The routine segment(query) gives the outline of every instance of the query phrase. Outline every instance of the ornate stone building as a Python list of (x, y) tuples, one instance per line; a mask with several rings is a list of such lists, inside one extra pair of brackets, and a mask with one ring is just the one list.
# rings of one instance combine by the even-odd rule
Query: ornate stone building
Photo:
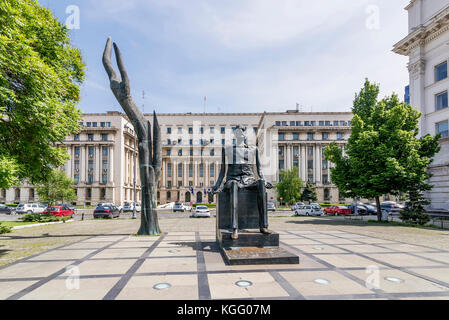
[(448, 95), (449, 85), (448, 70), (449, 48), (449, 4), (447, 0), (412, 0), (405, 9), (408, 11), (409, 19), (408, 35), (394, 46), (393, 52), (409, 57), (408, 69), (410, 73), (410, 104), (419, 110), (422, 114), (420, 122), (420, 135), (441, 133), (442, 137), (440, 141), (441, 149), (429, 169), (434, 175), (429, 182), (435, 186), (428, 195), (434, 209), (449, 208), (449, 131), (448, 126), (449, 118)]
[[(220, 170), (221, 152), (223, 144), (233, 144), (232, 130), (237, 124), (247, 128), (249, 144), (258, 144), (262, 155), (261, 160), (265, 177), (275, 184), (279, 179), (279, 170), (297, 166), (299, 174), (304, 181), (310, 180), (316, 184), (319, 202), (336, 202), (340, 200), (337, 188), (331, 184), (329, 173), (329, 163), (323, 159), (322, 151), (325, 146), (333, 141), (344, 147), (350, 132), (351, 113), (306, 113), (294, 111), (271, 113), (211, 113), (157, 114), (161, 129), (163, 151), (162, 170), (158, 192), (158, 202), (163, 203), (176, 201), (189, 202), (206, 202), (214, 199), (209, 191), (216, 181)], [(84, 114), (82, 118), (83, 128), (79, 135), (67, 137), (63, 144), (72, 158), (63, 166), (67, 173), (75, 182), (77, 193), (77, 205), (94, 205), (99, 202), (112, 202), (119, 204), (133, 199), (134, 165), (133, 161), (134, 143), (134, 131), (126, 116), (118, 111), (95, 114)], [(6, 203), (31, 202), (38, 201), (33, 186), (25, 184), (16, 188), (0, 192), (0, 202)], [(137, 169), (137, 199), (140, 199), (140, 182)], [(275, 194), (270, 190), (269, 199), (275, 199)], [(149, 121), (152, 121), (151, 115), (147, 115)]]

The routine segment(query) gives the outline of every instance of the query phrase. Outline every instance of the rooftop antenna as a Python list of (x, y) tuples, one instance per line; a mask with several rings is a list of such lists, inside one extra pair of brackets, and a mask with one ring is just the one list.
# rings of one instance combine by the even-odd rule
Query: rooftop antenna
[(206, 113), (206, 103), (207, 99), (205, 95), (204, 97), (204, 113)]

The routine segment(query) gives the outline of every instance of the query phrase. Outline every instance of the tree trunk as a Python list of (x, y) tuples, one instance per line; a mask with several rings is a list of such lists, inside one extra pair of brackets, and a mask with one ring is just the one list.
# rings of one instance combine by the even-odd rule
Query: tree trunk
[(378, 220), (379, 222), (382, 221), (382, 213), (380, 203), (380, 198), (378, 197), (374, 198), (376, 199), (377, 215)]

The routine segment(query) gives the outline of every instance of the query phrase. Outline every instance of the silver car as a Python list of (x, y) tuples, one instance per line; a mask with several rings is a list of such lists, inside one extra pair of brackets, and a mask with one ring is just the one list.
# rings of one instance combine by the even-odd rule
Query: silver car
[(195, 208), (193, 215), (193, 217), (210, 217), (210, 209), (206, 206), (202, 206), (200, 205)]
[(322, 211), (320, 206), (315, 204), (316, 205), (306, 205), (298, 206), (295, 211), (295, 216), (303, 215), (308, 216), (320, 216), (322, 215)]
[(16, 208), (16, 213), (20, 214), (29, 213), (43, 213), (43, 212), (47, 207), (47, 206), (43, 204), (31, 203), (27, 203), (23, 204), (19, 204)]

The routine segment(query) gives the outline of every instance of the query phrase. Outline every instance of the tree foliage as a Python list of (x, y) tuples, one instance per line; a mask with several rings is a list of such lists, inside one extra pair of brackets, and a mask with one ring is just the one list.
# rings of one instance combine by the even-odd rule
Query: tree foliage
[(282, 196), (283, 200), (281, 201), (285, 203), (291, 204), (295, 203), (299, 201), (301, 197), (301, 189), (303, 188), (303, 184), (302, 180), (299, 176), (299, 172), (298, 167), (294, 166), (291, 170), (280, 170), (280, 182), (276, 185), (278, 196), (278, 202)]
[(53, 168), (61, 166), (68, 158), (67, 152), (62, 148), (57, 147), (55, 143), (64, 141), (65, 136), (79, 131), (80, 111), (75, 107), (81, 98), (79, 86), (83, 80), (85, 67), (82, 61), (80, 51), (71, 46), (68, 29), (57, 20), (50, 11), (42, 6), (35, 0), (0, 0), (0, 158), (0, 188), (7, 188), (25, 178), (29, 178), (31, 183), (42, 181), (49, 175)]
[(52, 205), (58, 202), (68, 202), (75, 201), (77, 197), (73, 188), (74, 181), (67, 176), (64, 171), (56, 169), (51, 172), (47, 180), (42, 183), (38, 184), (36, 190), (41, 202), (47, 202)]
[[(378, 101), (379, 86), (366, 81), (360, 93), (356, 94), (352, 110), (354, 115), (351, 122), (352, 130), (344, 155), (341, 149), (334, 143), (325, 148), (325, 158), (334, 163), (335, 167), (331, 169), (331, 179), (338, 187), (341, 193), (347, 197), (377, 198), (375, 202), (379, 203), (379, 197), (385, 194), (397, 195), (400, 191), (406, 193), (410, 190), (419, 187), (432, 188), (424, 182), (431, 176), (426, 169), (432, 161), (433, 156), (439, 151), (438, 142), (439, 136), (433, 137), (429, 135), (418, 138), (418, 125), (421, 114), (411, 106), (401, 102), (395, 94)], [(380, 206), (378, 206), (378, 217), (380, 218)]]
[(302, 192), (300, 200), (305, 202), (309, 202), (309, 204), (313, 202), (317, 201), (317, 196), (314, 185), (309, 181), (306, 184), (306, 186)]

